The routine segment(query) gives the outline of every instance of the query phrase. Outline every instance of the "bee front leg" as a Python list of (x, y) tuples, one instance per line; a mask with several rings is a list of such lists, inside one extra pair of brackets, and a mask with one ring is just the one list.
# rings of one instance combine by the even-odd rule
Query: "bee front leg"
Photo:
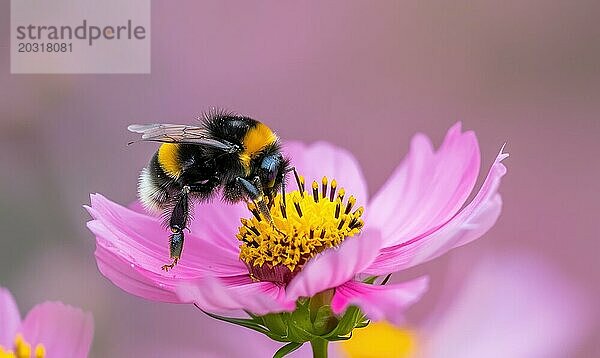
[(287, 173), (292, 172), (294, 173), (294, 176), (301, 196), (304, 196), (304, 190), (303, 185), (297, 172), (295, 167), (290, 167), (281, 173), (282, 178), (281, 181), (281, 188), (283, 204), (284, 208), (287, 206), (286, 199), (286, 185)]
[(264, 197), (264, 193), (262, 187), (259, 177), (255, 177), (252, 183), (245, 179), (240, 177), (238, 177), (236, 182), (240, 183), (246, 194), (247, 198), (253, 201), (256, 205), (260, 212), (269, 222), (276, 231), (284, 235), (286, 233), (281, 232), (276, 226), (272, 217), (269, 210)]
[(170, 256), (172, 263), (163, 265), (162, 268), (165, 272), (171, 269), (179, 262), (183, 248), (184, 240), (184, 235), (183, 231), (186, 227), (187, 222), (189, 215), (189, 197), (190, 187), (184, 187), (177, 200), (169, 219), (169, 226), (171, 233), (169, 240)]

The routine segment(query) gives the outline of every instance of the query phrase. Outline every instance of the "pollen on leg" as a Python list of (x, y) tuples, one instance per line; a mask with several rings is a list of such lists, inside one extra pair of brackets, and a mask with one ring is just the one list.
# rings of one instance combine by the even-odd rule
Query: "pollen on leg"
[[(269, 281), (286, 285), (303, 266), (311, 258), (326, 249), (336, 247), (346, 239), (359, 233), (365, 223), (361, 220), (364, 210), (361, 206), (354, 210), (357, 201), (353, 195), (344, 201), (345, 189), (337, 187), (337, 181), (333, 178), (330, 183), (327, 177), (323, 177), (320, 184), (314, 180), (311, 186), (311, 193), (296, 191), (287, 193), (288, 206), (284, 206), (281, 194), (276, 196), (270, 208), (273, 224), (263, 218), (253, 203), (247, 204), (252, 217), (241, 219), (241, 224), (237, 236), (240, 241), (240, 259), (245, 262), (253, 279), (263, 281)], [(303, 185), (304, 178), (300, 177)]]

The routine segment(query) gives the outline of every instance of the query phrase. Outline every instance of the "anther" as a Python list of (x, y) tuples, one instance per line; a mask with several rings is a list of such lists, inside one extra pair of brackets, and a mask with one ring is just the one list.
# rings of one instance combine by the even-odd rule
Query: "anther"
[(337, 182), (334, 178), (331, 182), (330, 187), (331, 185), (330, 197), (330, 201), (333, 202), (335, 197), (335, 194), (337, 186)]
[(314, 229), (311, 228), (309, 234), (309, 239), (310, 239), (312, 240), (314, 236)]
[(35, 349), (35, 357), (38, 358), (43, 358), (46, 356), (46, 352), (45, 348), (42, 344), (38, 344)]
[(315, 181), (313, 181), (312, 186), (313, 198), (315, 202), (317, 202), (319, 201), (318, 188), (318, 183)]
[(340, 201), (344, 201), (343, 200), (345, 194), (345, 190), (344, 188), (340, 188), (339, 192), (338, 197), (340, 200)]
[(338, 219), (340, 214), (341, 206), (341, 202), (339, 201), (337, 201), (336, 205), (335, 214), (335, 218)]
[(341, 229), (343, 226), (347, 218), (345, 215), (340, 221), (340, 222), (337, 228), (338, 230), (342, 230)]
[(322, 194), (321, 192), (322, 198), (325, 198), (327, 195), (328, 183), (328, 179), (325, 175), (322, 179)]
[(348, 200), (346, 208), (344, 213), (347, 214), (350, 212), (353, 206), (356, 202), (356, 198), (355, 200), (354, 196), (350, 196)]
[(360, 207), (356, 209), (353, 213), (353, 215), (357, 216), (359, 217), (363, 215), (364, 211), (364, 207), (362, 206), (360, 206)]
[(300, 203), (296, 201), (295, 200), (294, 205), (299, 216), (302, 217), (303, 215), (300, 204)]
[(351, 229), (353, 229), (357, 222), (357, 218), (355, 217), (354, 216), (350, 222), (349, 221), (348, 227)]
[(281, 213), (283, 218), (287, 219), (286, 207), (282, 204), (284, 203), (280, 203), (280, 207)]
[(297, 171), (294, 168), (293, 170), (296, 182), (298, 186), (299, 191), (301, 196), (304, 197), (304, 181), (303, 177), (298, 175)]
[(254, 241), (250, 241), (245, 238), (240, 241), (244, 242), (247, 246), (254, 248), (258, 248), (259, 247), (258, 243)]
[(326, 234), (326, 230), (327, 229), (323, 228), (320, 236), (321, 239), (325, 239), (324, 238)]
[(263, 221), (262, 220), (260, 213), (257, 208), (254, 202), (249, 202), (247, 205), (248, 208), (256, 219), (259, 221)]
[(252, 231), (256, 236), (260, 236), (260, 232), (257, 228), (253, 226), (249, 226), (248, 229)]
[(359, 229), (363, 227), (364, 225), (364, 221), (362, 219), (358, 219), (356, 223), (350, 228), (353, 229)]
[(251, 210), (252, 213), (255, 218), (259, 221), (263, 220), (262, 219), (260, 215), (260, 212), (256, 209)]

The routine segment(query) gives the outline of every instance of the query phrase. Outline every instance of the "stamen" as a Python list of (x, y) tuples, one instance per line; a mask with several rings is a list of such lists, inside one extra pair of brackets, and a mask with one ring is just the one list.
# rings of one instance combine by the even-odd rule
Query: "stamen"
[(31, 358), (33, 353), (33, 357), (38, 358), (44, 358), (46, 355), (46, 351), (44, 345), (40, 343), (35, 346), (35, 349), (32, 350), (32, 345), (24, 339), (21, 334), (17, 334), (13, 342), (12, 349), (3, 347), (4, 346), (0, 345), (0, 357), (5, 358)]
[(364, 221), (360, 219), (358, 219), (356, 223), (353, 225), (352, 225), (351, 229), (361, 229), (364, 225)]
[(287, 219), (287, 215), (286, 208), (283, 204), (282, 202), (280, 205), (280, 209), (282, 217), (285, 219)]
[(259, 246), (259, 244), (258, 243), (254, 241), (250, 241), (246, 239), (242, 239), (242, 243), (243, 242), (247, 245), (254, 248), (258, 248)]
[(349, 214), (351, 209), (356, 202), (356, 198), (355, 200), (354, 196), (350, 196), (348, 200), (348, 202), (344, 212), (345, 214)]
[(347, 218), (347, 216), (343, 216), (339, 223), (338, 227), (336, 228), (339, 230), (341, 230)]
[[(352, 196), (344, 203), (345, 190), (337, 187), (337, 181), (324, 177), (320, 184), (313, 180), (311, 188), (312, 195), (302, 195), (302, 191), (293, 191), (286, 194), (289, 202), (294, 204), (294, 210), (290, 209), (289, 213), (283, 203), (283, 194), (277, 194), (271, 201), (266, 213), (258, 210), (257, 203), (249, 203), (248, 207), (252, 214), (248, 219), (242, 219), (240, 227), (236, 236), (240, 243), (240, 258), (248, 268), (250, 276), (259, 281), (266, 281), (285, 286), (304, 266), (313, 257), (326, 249), (337, 247), (347, 238), (358, 234), (364, 223), (360, 218), (364, 210), (361, 206), (352, 212), (357, 200)], [(298, 181), (303, 185), (304, 178), (298, 175)], [(267, 215), (273, 220), (266, 220)]]
[(255, 227), (251, 226), (247, 228), (252, 231), (255, 235), (260, 236), (260, 231)]
[(345, 190), (344, 188), (340, 188), (339, 192), (338, 197), (340, 200), (340, 201), (344, 201), (343, 200), (345, 194)]
[(348, 227), (352, 229), (357, 222), (357, 218), (353, 217), (355, 218), (352, 218), (348, 225)]
[(46, 356), (46, 352), (45, 348), (42, 344), (38, 344), (35, 349), (35, 357), (38, 358), (43, 358)]
[(330, 200), (332, 202), (334, 201), (336, 189), (337, 187), (337, 182), (334, 178), (331, 182)]
[(301, 208), (300, 203), (295, 201), (294, 204), (294, 205), (299, 216), (300, 217), (304, 216), (303, 215)]
[(324, 198), (327, 196), (327, 192), (328, 186), (327, 188), (328, 180), (328, 179), (325, 175), (322, 179), (322, 198)]
[(294, 169), (293, 171), (297, 185), (302, 197), (304, 196), (304, 179), (303, 177), (298, 175), (297, 171)]
[(256, 219), (256, 220), (261, 221), (262, 219), (259, 211), (254, 202), (248, 202), (247, 205), (248, 208)]

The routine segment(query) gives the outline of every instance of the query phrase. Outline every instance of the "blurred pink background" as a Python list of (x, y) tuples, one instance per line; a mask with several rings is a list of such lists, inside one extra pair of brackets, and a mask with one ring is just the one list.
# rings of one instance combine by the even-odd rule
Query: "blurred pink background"
[[(472, 2), (314, 1), (298, 3), (269, 1), (212, 1), (152, 2), (152, 73), (148, 75), (11, 75), (9, 69), (9, 2), (0, 4), (0, 168), (0, 285), (10, 288), (24, 310), (45, 299), (58, 299), (93, 311), (97, 320), (93, 356), (106, 356), (110, 352), (114, 326), (133, 327), (155, 314), (168, 317), (162, 325), (149, 329), (151, 337), (178, 326), (174, 322), (189, 315), (192, 309), (145, 302), (121, 291), (99, 275), (93, 259), (94, 241), (84, 224), (89, 218), (81, 206), (89, 202), (89, 193), (100, 192), (119, 203), (134, 201), (137, 175), (157, 147), (151, 144), (125, 145), (132, 137), (125, 129), (132, 122), (193, 122), (195, 116), (214, 105), (264, 120), (284, 138), (307, 141), (326, 140), (349, 149), (358, 157), (373, 194), (407, 152), (408, 142), (416, 132), (424, 132), (439, 144), (447, 129), (458, 120), (477, 133), (482, 153), (482, 167), (487, 170), (502, 144), (507, 141), (509, 171), (500, 189), (505, 204), (500, 220), (486, 237), (403, 275), (432, 274), (432, 291), (409, 313), (415, 320), (432, 309), (451, 266), (468, 268), (475, 257), (498, 250), (521, 251), (549, 263), (594, 303), (600, 301), (600, 271), (596, 266), (600, 249), (598, 224), (600, 209), (600, 28), (597, 23), (600, 4), (590, 1), (551, 3), (544, 1)], [(598, 314), (590, 305), (588, 316), (593, 325), (581, 327), (581, 341), (574, 356), (589, 357), (600, 352)]]

